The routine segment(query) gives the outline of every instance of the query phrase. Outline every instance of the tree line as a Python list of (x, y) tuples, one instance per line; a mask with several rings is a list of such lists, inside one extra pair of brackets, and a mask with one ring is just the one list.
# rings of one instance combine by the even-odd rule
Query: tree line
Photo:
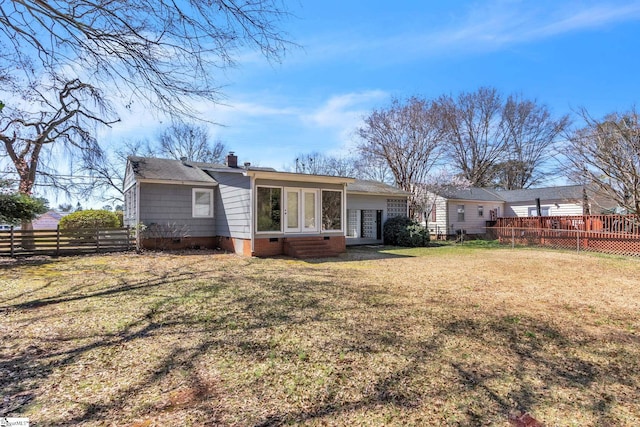
[[(0, 2), (0, 149), (18, 178), (17, 191), (28, 198), (36, 185), (45, 182), (63, 189), (67, 185), (59, 180), (59, 155), (66, 155), (76, 167), (94, 179), (94, 188), (119, 187), (118, 176), (112, 166), (126, 154), (162, 152), (174, 157), (183, 156), (175, 147), (181, 139), (178, 128), (172, 138), (150, 150), (141, 146), (129, 146), (117, 151), (101, 145), (95, 136), (98, 127), (112, 126), (119, 121), (116, 102), (130, 108), (138, 104), (163, 114), (179, 125), (197, 118), (192, 101), (203, 100), (218, 102), (222, 94), (216, 79), (221, 71), (234, 66), (237, 53), (246, 48), (258, 50), (270, 61), (280, 61), (288, 49), (295, 46), (279, 26), (290, 15), (280, 0), (193, 0), (187, 4), (163, 0), (151, 1), (105, 0), (50, 3), (32, 0)], [(356, 157), (338, 158), (317, 153), (299, 154), (292, 167), (300, 172), (348, 175), (389, 182), (411, 192), (423, 185), (440, 185), (447, 180), (460, 185), (486, 186), (508, 189), (527, 188), (545, 183), (545, 176), (563, 173), (575, 182), (590, 184), (631, 212), (640, 213), (640, 126), (636, 109), (613, 113), (602, 118), (592, 117), (585, 109), (578, 112), (581, 123), (572, 128), (569, 115), (554, 116), (546, 105), (519, 95), (504, 95), (492, 87), (429, 99), (418, 96), (392, 100), (387, 106), (372, 110), (356, 133), (360, 137)], [(216, 145), (205, 142), (203, 150), (189, 153), (190, 160), (208, 161), (216, 157)], [(186, 137), (197, 141), (197, 128), (186, 126)]]
[[(45, 184), (65, 188), (58, 172), (61, 155), (67, 156), (74, 164), (80, 157), (92, 174), (101, 175), (100, 164), (108, 154), (95, 138), (97, 127), (110, 127), (119, 121), (117, 106), (128, 108), (141, 106), (177, 122), (197, 118), (199, 112), (193, 109), (194, 101), (218, 102), (222, 95), (218, 78), (226, 70), (236, 65), (236, 56), (248, 49), (258, 50), (268, 61), (280, 62), (288, 49), (295, 46), (281, 29), (280, 24), (289, 17), (289, 12), (281, 0), (192, 0), (186, 3), (167, 0), (86, 0), (45, 2), (36, 0), (0, 1), (0, 146), (3, 156), (0, 166), (9, 166), (18, 177), (17, 193), (30, 197), (35, 185)], [(26, 219), (22, 227), (29, 228), (30, 222)], [(111, 179), (103, 174), (100, 179)]]
[[(410, 207), (412, 212), (425, 212), (425, 193), (449, 188), (480, 187), (508, 190), (525, 189), (540, 186), (561, 176), (571, 182), (588, 185), (599, 194), (614, 201), (627, 212), (640, 214), (640, 121), (636, 109), (609, 114), (602, 118), (595, 118), (584, 108), (576, 113), (577, 125), (568, 114), (554, 116), (547, 105), (515, 94), (504, 96), (496, 88), (482, 87), (475, 91), (443, 96), (432, 99), (415, 96), (404, 99), (394, 98), (386, 107), (375, 109), (365, 117), (357, 132), (359, 139), (357, 156), (341, 158), (316, 154), (300, 154), (296, 159), (306, 159), (301, 171), (331, 175), (342, 174), (366, 179), (371, 178), (391, 183), (413, 194)], [(309, 168), (309, 157), (314, 158), (313, 168)]]

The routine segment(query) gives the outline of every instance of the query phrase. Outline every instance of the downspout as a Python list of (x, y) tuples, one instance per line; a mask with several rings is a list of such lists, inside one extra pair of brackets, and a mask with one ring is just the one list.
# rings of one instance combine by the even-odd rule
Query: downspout
[(249, 211), (250, 215), (250, 221), (249, 228), (251, 247), (251, 256), (255, 251), (255, 235), (254, 231), (255, 213), (257, 206), (254, 205), (254, 198), (255, 200), (254, 192), (256, 191), (255, 186), (255, 176), (250, 175), (250, 207)]
[(343, 190), (342, 215), (342, 219), (341, 224), (342, 234), (346, 242), (346, 233), (347, 211), (347, 183), (343, 183)]
[(135, 183), (135, 216), (136, 238), (136, 245), (139, 251), (141, 249), (141, 244), (140, 213), (140, 184), (137, 180)]

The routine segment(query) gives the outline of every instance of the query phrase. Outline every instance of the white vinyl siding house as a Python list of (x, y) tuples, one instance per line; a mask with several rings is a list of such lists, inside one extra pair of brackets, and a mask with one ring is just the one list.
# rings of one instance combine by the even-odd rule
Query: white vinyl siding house
[[(486, 229), (488, 218), (486, 213), (493, 209), (499, 209), (503, 207), (503, 202), (490, 201), (464, 200), (457, 200), (448, 205), (448, 226), (447, 235), (461, 234), (459, 233), (479, 235), (486, 233)], [(478, 209), (482, 205), (482, 210)], [(480, 216), (479, 212), (482, 212), (482, 216)], [(461, 206), (463, 210), (461, 213)]]
[(408, 216), (408, 197), (409, 193), (379, 182), (360, 180), (347, 185), (346, 245), (383, 244), (383, 228), (385, 221), (393, 216)]

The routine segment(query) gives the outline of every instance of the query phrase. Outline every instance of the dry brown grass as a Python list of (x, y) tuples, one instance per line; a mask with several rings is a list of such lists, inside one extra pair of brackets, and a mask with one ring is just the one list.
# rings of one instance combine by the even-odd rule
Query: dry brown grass
[(547, 426), (637, 425), (640, 415), (640, 313), (639, 260), (533, 250), (481, 249), (466, 246), (388, 251), (360, 249), (334, 260), (309, 262), (284, 259), (251, 259), (211, 254), (135, 254), (66, 258), (0, 266), (0, 384), (0, 415), (29, 417), (33, 426), (78, 425), (180, 426), (229, 425), (245, 426), (310, 425), (510, 425), (507, 418), (527, 412)]

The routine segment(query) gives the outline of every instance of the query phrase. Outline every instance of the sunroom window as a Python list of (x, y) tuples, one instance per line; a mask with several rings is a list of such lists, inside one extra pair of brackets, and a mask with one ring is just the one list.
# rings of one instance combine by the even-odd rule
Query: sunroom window
[(338, 191), (322, 190), (322, 227), (324, 231), (338, 230), (342, 230), (342, 192)]
[(261, 232), (276, 231), (281, 231), (281, 203), (282, 189), (275, 187), (257, 187), (257, 231)]

